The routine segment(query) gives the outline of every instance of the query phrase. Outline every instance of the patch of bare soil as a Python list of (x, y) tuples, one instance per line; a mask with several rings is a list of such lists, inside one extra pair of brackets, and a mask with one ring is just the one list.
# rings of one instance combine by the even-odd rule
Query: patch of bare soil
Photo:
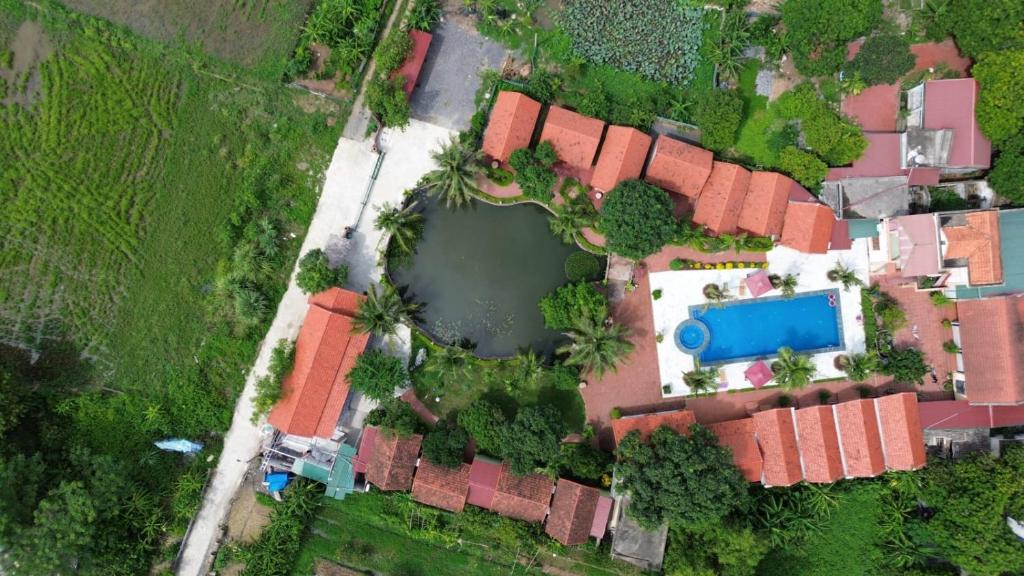
[(230, 541), (244, 544), (253, 542), (259, 535), (264, 527), (269, 524), (271, 509), (257, 501), (255, 491), (248, 481), (238, 493), (229, 513), (227, 527), (227, 536)]
[(331, 54), (331, 49), (327, 46), (319, 44), (311, 44), (310, 49), (312, 53), (312, 62), (309, 69), (304, 77), (295, 80), (295, 84), (306, 88), (312, 92), (338, 98), (347, 98), (351, 95), (351, 91), (347, 89), (341, 89), (337, 86), (340, 76), (340, 72), (331, 77), (321, 78)]
[(314, 565), (314, 576), (365, 576), (367, 573), (341, 566), (323, 559), (318, 559)]
[(782, 94), (803, 81), (803, 76), (796, 70), (792, 56), (787, 54), (784, 58), (779, 70), (776, 71), (772, 82), (772, 92), (769, 98), (770, 101), (774, 101)]
[(464, 0), (444, 0), (442, 3), (443, 17), (446, 21), (450, 21), (466, 31), (475, 34), (479, 33), (476, 30), (477, 16), (468, 9), (466, 7)]
[(749, 13), (755, 13), (759, 14), (764, 13), (769, 13), (774, 14), (779, 12), (778, 7), (782, 0), (753, 0), (745, 7), (745, 11)]
[(6, 92), (0, 100), (3, 105), (16, 104), (28, 109), (37, 99), (41, 90), (41, 76), (39, 70), (39, 64), (53, 53), (54, 47), (38, 22), (26, 21), (20, 25), (8, 49), (13, 55), (10, 69), (0, 68), (0, 77), (5, 81), (0, 86), (6, 86)]
[(537, 9), (534, 14), (534, 19), (537, 25), (544, 29), (551, 30), (555, 28), (555, 17), (561, 11), (563, 3), (562, 0), (547, 0), (544, 4)]

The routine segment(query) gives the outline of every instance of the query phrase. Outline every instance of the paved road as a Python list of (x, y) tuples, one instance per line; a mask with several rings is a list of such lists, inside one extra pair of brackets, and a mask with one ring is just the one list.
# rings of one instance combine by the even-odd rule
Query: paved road
[[(412, 188), (422, 175), (434, 167), (429, 154), (451, 135), (447, 129), (413, 120), (404, 131), (389, 131), (383, 137), (382, 146), (386, 154), (366, 212), (352, 240), (345, 243), (342, 238), (344, 227), (354, 222), (377, 157), (370, 152), (370, 143), (341, 139), (327, 171), (322, 193), (301, 250), (302, 254), (314, 248), (325, 248), (349, 265), (349, 287), (361, 292), (381, 277), (376, 253), (382, 235), (371, 226), (378, 206), (386, 202), (400, 203), (405, 190)], [(267, 372), (271, 352), (279, 338), (295, 338), (306, 314), (306, 297), (295, 285), (294, 274), (281, 301), (235, 409), (231, 426), (225, 438), (221, 457), (182, 551), (177, 571), (178, 576), (199, 576), (205, 574), (216, 551), (232, 500), (240, 486), (249, 461), (259, 455), (261, 423), (251, 424), (256, 379)]]

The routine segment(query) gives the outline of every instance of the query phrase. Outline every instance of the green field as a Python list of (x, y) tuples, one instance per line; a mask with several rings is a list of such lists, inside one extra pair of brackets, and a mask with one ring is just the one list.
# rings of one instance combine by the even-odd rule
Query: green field
[[(40, 451), (52, 472), (33, 495), (38, 499), (67, 481), (95, 477), (92, 466), (102, 466), (121, 478), (116, 488), (85, 485), (99, 514), (73, 552), (62, 551), (64, 562), (76, 557), (82, 574), (103, 563), (120, 566), (120, 573), (143, 573), (158, 542), (171, 550), (194, 511), (208, 464), (200, 458), (183, 478), (181, 458), (153, 451), (151, 441), (168, 435), (203, 440), (214, 456), (258, 343), (279, 299), (315, 206), (323, 177), (348, 107), (281, 86), (256, 52), (251, 70), (223, 63), (200, 52), (159, 44), (49, 1), (0, 0), (0, 52), (14, 53), (8, 69), (0, 59), (0, 152), (0, 231), (0, 344), (43, 352), (65, 343), (88, 363), (51, 367), (35, 382), (73, 381), (57, 392), (32, 387), (29, 415), (20, 427), (47, 430), (46, 435), (9, 433), (0, 460)], [(236, 10), (278, 23), (282, 2), (218, 2), (204, 7), (234, 19)], [(147, 519), (125, 519), (119, 503), (144, 497)], [(269, 50), (285, 55), (293, 42), (282, 36), (256, 39)], [(27, 371), (20, 358), (4, 353), (0, 368), (17, 376)], [(157, 3), (156, 13), (182, 3)], [(300, 17), (288, 34), (297, 38)]]

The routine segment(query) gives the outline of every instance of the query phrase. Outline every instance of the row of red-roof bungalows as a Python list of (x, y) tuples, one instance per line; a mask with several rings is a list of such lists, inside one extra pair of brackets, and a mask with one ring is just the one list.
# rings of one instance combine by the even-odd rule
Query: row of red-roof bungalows
[[(745, 232), (752, 235), (779, 238), (781, 244), (807, 253), (823, 253), (828, 250), (836, 219), (830, 208), (820, 203), (802, 187), (787, 176), (772, 172), (750, 171), (738, 165), (714, 160), (712, 152), (663, 135), (653, 141), (649, 135), (630, 127), (611, 125), (605, 131), (605, 123), (552, 104), (548, 109), (539, 140), (550, 142), (563, 165), (598, 192), (607, 193), (623, 181), (643, 177), (647, 182), (683, 197), (692, 208), (692, 221), (717, 234)], [(542, 108), (540, 103), (519, 92), (502, 91), (497, 96), (483, 140), (483, 151), (489, 158), (505, 163), (515, 150), (529, 146)]]
[[(814, 406), (800, 409), (780, 408), (755, 413), (752, 417), (711, 424), (707, 426), (718, 438), (721, 445), (731, 449), (736, 466), (748, 481), (761, 483), (767, 486), (789, 486), (802, 480), (813, 483), (830, 483), (845, 478), (875, 477), (888, 470), (914, 470), (926, 466), (924, 437), (915, 393), (900, 393), (879, 398), (854, 400), (833, 405)], [(635, 429), (644, 439), (658, 427), (667, 426), (681, 433), (687, 433), (695, 420), (692, 412), (684, 410), (620, 418), (611, 423), (616, 443)]]
[(564, 545), (584, 544), (590, 537), (603, 539), (612, 507), (612, 500), (597, 489), (560, 478), (556, 483), (545, 475), (533, 474), (519, 477), (512, 474), (507, 464), (476, 455), (471, 464), (463, 463), (457, 468), (447, 468), (433, 463), (420, 455), (421, 435), (402, 437), (387, 434), (371, 426), (364, 429), (357, 454), (353, 461), (355, 472), (363, 474), (368, 482), (385, 491), (411, 491), (413, 499), (421, 503), (454, 512), (460, 512), (469, 504), (490, 510), (503, 516), (534, 523), (545, 523), (545, 532)]

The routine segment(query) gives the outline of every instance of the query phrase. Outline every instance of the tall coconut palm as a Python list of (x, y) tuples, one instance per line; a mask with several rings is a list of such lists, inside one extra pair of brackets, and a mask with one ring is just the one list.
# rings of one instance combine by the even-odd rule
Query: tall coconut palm
[(827, 272), (827, 277), (830, 281), (840, 283), (847, 292), (852, 286), (863, 286), (864, 284), (852, 269), (848, 268), (841, 263), (837, 262), (835, 266)]
[(709, 283), (703, 287), (702, 293), (708, 301), (704, 307), (705, 311), (712, 306), (720, 306), (733, 298), (727, 285), (721, 285), (713, 283)]
[(584, 315), (577, 319), (575, 326), (566, 335), (571, 339), (570, 343), (559, 348), (558, 353), (567, 353), (570, 357), (565, 361), (565, 365), (578, 366), (584, 372), (594, 372), (599, 378), (609, 371), (615, 371), (618, 362), (632, 352), (634, 346), (627, 338), (629, 331), (624, 325), (609, 323)]
[(716, 390), (718, 385), (718, 374), (713, 370), (697, 368), (683, 374), (684, 383), (688, 386), (693, 393), (699, 394)]
[(552, 233), (557, 236), (566, 244), (572, 244), (575, 240), (576, 234), (585, 227), (590, 224), (589, 220), (582, 210), (575, 206), (570, 204), (566, 204), (553, 215), (549, 219), (549, 227)]
[(465, 378), (468, 374), (470, 356), (466, 349), (455, 345), (442, 347), (437, 353), (430, 355), (425, 366), (426, 371), (438, 375), (446, 385), (459, 378)]
[(402, 254), (411, 254), (415, 249), (415, 245), (423, 232), (423, 215), (416, 211), (417, 203), (413, 202), (404, 208), (388, 203), (384, 204), (380, 209), (374, 223), (375, 228), (389, 234), (396, 250)]
[(783, 347), (778, 349), (778, 358), (771, 366), (775, 380), (783, 390), (798, 390), (804, 388), (810, 383), (816, 372), (816, 368), (809, 356), (797, 354), (790, 347)]
[(532, 348), (525, 348), (517, 352), (514, 362), (515, 371), (518, 381), (528, 386), (536, 382), (543, 371), (543, 365), (541, 359)]
[(380, 290), (371, 285), (364, 300), (360, 303), (353, 320), (353, 325), (356, 330), (362, 333), (372, 333), (384, 336), (392, 336), (396, 334), (399, 324), (408, 319), (411, 313), (415, 311), (417, 305), (404, 303), (395, 288), (389, 285), (384, 285)]
[(856, 354), (846, 357), (842, 363), (841, 368), (853, 382), (861, 382), (867, 379), (873, 371), (877, 370), (878, 366), (877, 356), (872, 352), (864, 354)]
[(432, 153), (432, 157), (439, 167), (423, 176), (422, 182), (430, 194), (443, 198), (447, 208), (458, 208), (468, 204), (478, 190), (475, 186), (474, 177), (482, 171), (482, 152), (462, 143), (454, 137), (439, 150)]

